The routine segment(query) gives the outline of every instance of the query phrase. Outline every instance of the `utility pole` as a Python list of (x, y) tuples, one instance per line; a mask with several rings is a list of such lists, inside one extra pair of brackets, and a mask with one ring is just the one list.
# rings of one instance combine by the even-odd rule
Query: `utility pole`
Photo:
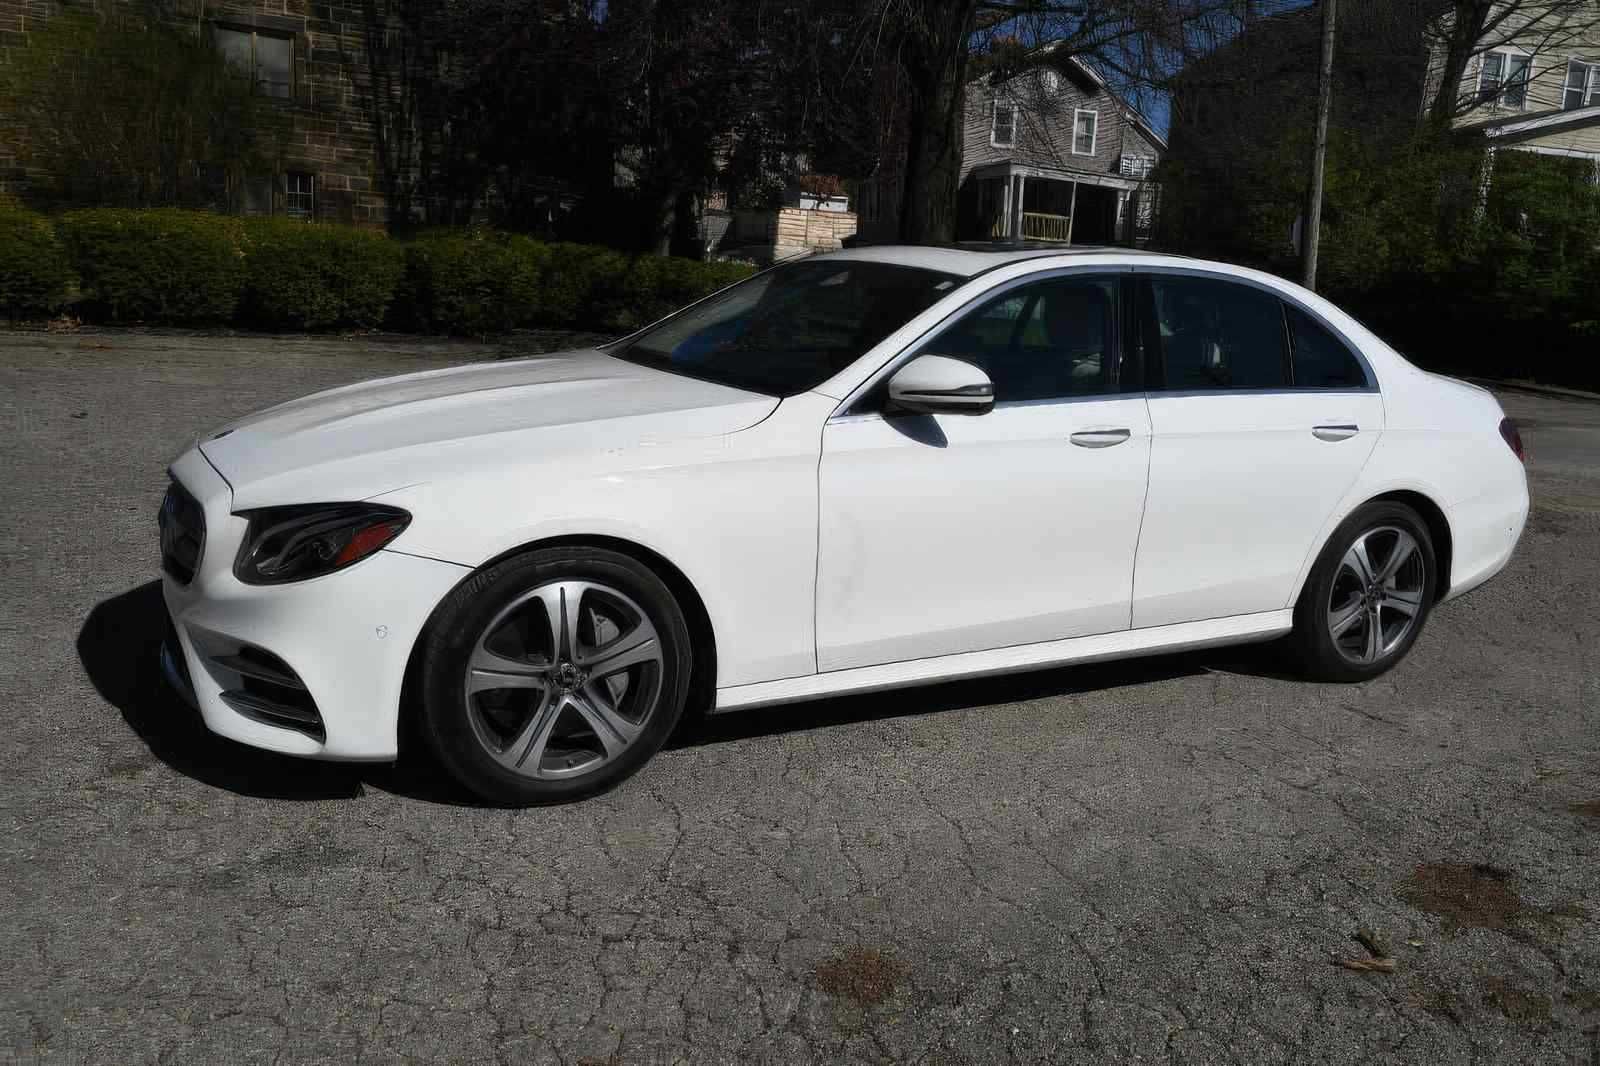
[(1337, 0), (1321, 0), (1323, 8), (1323, 23), (1316, 132), (1306, 223), (1303, 229), (1303, 284), (1310, 289), (1316, 289), (1329, 120), (1331, 111), (1336, 12)]

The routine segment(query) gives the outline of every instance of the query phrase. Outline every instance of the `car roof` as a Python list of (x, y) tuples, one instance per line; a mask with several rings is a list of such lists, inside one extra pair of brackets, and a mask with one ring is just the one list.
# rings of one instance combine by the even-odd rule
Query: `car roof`
[(1092, 255), (1143, 258), (1153, 254), (1138, 249), (1085, 245), (1065, 245), (1035, 242), (972, 242), (944, 245), (860, 245), (837, 252), (821, 253), (826, 258), (891, 263), (971, 277), (997, 267), (1024, 260)]

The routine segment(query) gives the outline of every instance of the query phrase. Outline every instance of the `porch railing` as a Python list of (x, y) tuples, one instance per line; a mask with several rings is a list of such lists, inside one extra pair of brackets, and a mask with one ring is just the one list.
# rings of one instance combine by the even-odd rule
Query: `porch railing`
[(1024, 212), (1022, 218), (1022, 235), (1024, 239), (1066, 243), (1070, 240), (1071, 220), (1069, 216), (1030, 212)]

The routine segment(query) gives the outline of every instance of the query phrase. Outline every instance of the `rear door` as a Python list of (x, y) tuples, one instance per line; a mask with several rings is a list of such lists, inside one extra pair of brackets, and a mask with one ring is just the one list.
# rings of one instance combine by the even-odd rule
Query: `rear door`
[(1152, 443), (1149, 494), (1135, 569), (1133, 627), (1139, 628), (1277, 610), (1291, 605), (1295, 580), (1333, 510), (1361, 473), (1382, 428), (1383, 408), (1370, 370), (1325, 322), (1266, 288), (1220, 275), (1174, 271), (1139, 275), (1140, 345), (1147, 358)]

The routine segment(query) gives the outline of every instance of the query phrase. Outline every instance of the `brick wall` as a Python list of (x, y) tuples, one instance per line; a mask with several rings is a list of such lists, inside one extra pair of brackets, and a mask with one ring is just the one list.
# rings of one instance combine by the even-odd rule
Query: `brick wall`
[[(378, 187), (372, 127), (346, 69), (346, 60), (359, 66), (363, 62), (364, 30), (360, 10), (306, 0), (171, 0), (169, 9), (175, 22), (203, 33), (219, 27), (291, 41), (293, 78), (289, 98), (268, 103), (288, 116), (288, 133), (279, 150), (274, 174), (257, 176), (271, 181), (271, 211), (287, 210), (285, 175), (308, 174), (313, 178), (314, 214), (318, 219), (381, 226), (385, 219), (385, 203)], [(0, 0), (0, 49), (13, 48), (62, 8), (56, 0)], [(0, 187), (16, 192), (30, 179), (17, 162), (20, 132), (0, 115)]]

